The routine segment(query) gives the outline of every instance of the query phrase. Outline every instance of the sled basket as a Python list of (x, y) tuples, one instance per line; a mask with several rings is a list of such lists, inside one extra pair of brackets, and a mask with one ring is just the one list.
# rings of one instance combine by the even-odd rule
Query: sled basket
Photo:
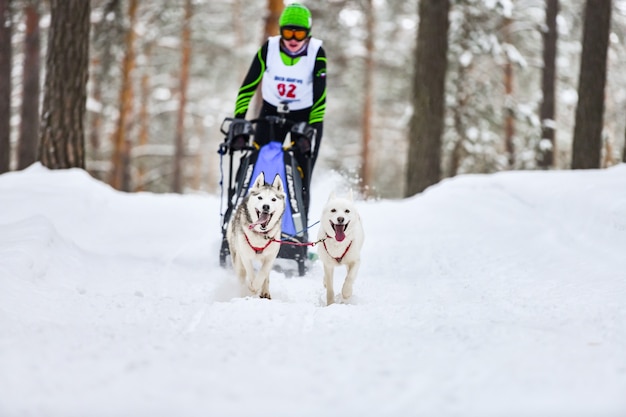
[[(286, 197), (286, 209), (282, 220), (281, 245), (278, 258), (291, 259), (297, 262), (299, 275), (303, 276), (306, 271), (305, 262), (307, 258), (307, 245), (302, 244), (308, 242), (307, 221), (307, 211), (304, 201), (301, 169), (292, 151), (283, 149), (282, 143), (276, 142), (270, 142), (258, 149), (249, 145), (243, 148), (236, 175), (232, 175), (234, 161), (232, 157), (234, 151), (228, 147), (220, 147), (220, 151), (228, 151), (230, 155), (229, 180), (228, 203), (226, 211), (222, 219), (222, 242), (220, 252), (220, 265), (225, 266), (227, 258), (230, 252), (226, 238), (227, 226), (235, 210), (246, 196), (256, 177), (263, 171), (266, 179), (279, 175), (284, 185)], [(229, 133), (226, 138), (225, 144), (235, 136)], [(248, 129), (245, 133), (252, 132)]]

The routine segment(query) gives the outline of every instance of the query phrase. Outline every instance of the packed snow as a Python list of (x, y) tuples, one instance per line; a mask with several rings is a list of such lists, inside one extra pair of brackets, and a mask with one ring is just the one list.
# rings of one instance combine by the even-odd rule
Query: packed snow
[[(272, 300), (261, 299), (240, 288), (232, 269), (219, 267), (221, 197), (217, 195), (172, 195), (118, 192), (78, 169), (51, 171), (35, 163), (28, 170), (0, 175), (0, 417), (134, 416), (269, 416), (273, 417), (424, 416), (568, 416), (626, 416), (626, 163), (604, 170), (505, 173), (461, 176), (444, 181), (413, 198), (395, 201), (357, 201), (366, 233), (362, 263), (352, 299), (326, 307), (320, 261), (311, 261), (305, 277), (290, 272), (292, 260), (281, 260), (271, 275)], [(335, 173), (314, 177), (310, 223), (315, 222), (331, 190), (346, 192), (348, 182)], [(335, 289), (339, 291), (345, 269), (336, 270)]]

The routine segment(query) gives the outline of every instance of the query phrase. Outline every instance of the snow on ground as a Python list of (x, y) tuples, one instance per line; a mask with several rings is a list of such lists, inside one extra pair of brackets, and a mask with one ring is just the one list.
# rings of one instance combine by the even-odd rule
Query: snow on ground
[[(459, 177), (444, 181), (416, 197), (400, 201), (358, 201), (367, 237), (353, 299), (325, 307), (321, 264), (313, 262), (304, 278), (273, 271), (271, 277), (272, 301), (251, 297), (241, 290), (231, 270), (218, 267), (220, 196), (133, 194), (118, 193), (79, 170), (50, 171), (37, 164), (25, 171), (0, 175), (0, 416), (248, 416), (373, 416), (594, 416), (626, 416), (626, 164), (605, 170), (502, 173)], [(315, 180), (311, 216), (314, 222), (331, 189), (346, 187), (338, 176), (329, 174)], [(343, 279), (335, 279), (338, 292)]]

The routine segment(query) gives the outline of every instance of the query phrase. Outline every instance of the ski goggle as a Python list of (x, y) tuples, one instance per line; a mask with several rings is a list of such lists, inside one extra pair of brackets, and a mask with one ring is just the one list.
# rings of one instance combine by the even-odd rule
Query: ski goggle
[(298, 41), (303, 41), (308, 35), (309, 30), (302, 28), (294, 28), (284, 27), (280, 29), (281, 33), (281, 37), (286, 40), (290, 40), (294, 39)]

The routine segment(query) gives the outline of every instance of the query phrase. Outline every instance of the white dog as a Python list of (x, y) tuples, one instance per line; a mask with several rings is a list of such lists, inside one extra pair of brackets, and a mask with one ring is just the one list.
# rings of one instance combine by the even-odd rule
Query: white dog
[(333, 304), (334, 300), (333, 276), (335, 267), (345, 265), (347, 269), (347, 273), (341, 292), (343, 299), (348, 300), (353, 294), (353, 284), (356, 278), (360, 263), (360, 254), (364, 241), (364, 233), (359, 213), (353, 201), (352, 193), (350, 192), (349, 198), (337, 198), (334, 193), (331, 194), (327, 203), (323, 210), (321, 218), (321, 225), (319, 229), (318, 238), (322, 243), (322, 247), (318, 251), (319, 259), (323, 262), (324, 272), (324, 284), (327, 294), (327, 305)]
[[(246, 284), (252, 293), (260, 293), (261, 298), (271, 298), (269, 290), (269, 275), (280, 248), (282, 218), (285, 210), (286, 198), (282, 180), (277, 174), (271, 185), (266, 183), (263, 171), (258, 176), (248, 194), (237, 208), (234, 216), (229, 223), (227, 231), (227, 238), (232, 259), (234, 269), (242, 284)], [(254, 262), (260, 263), (260, 268), (255, 275)]]

